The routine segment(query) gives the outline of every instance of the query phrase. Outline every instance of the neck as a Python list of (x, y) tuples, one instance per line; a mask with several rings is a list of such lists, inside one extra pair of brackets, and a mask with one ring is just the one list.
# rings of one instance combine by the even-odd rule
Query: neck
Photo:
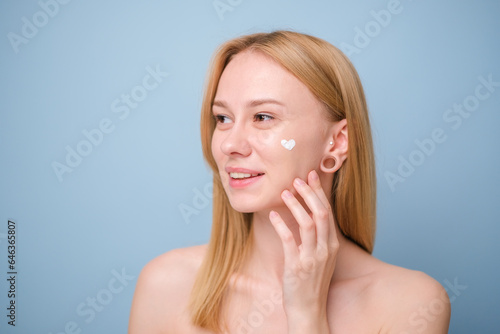
[[(252, 231), (250, 238), (252, 238), (252, 246), (249, 252), (244, 271), (245, 274), (263, 284), (269, 285), (273, 287), (281, 287), (283, 280), (284, 256), (282, 243), (280, 238), (269, 219), (269, 211), (257, 212), (253, 214)], [(359, 248), (343, 236), (335, 223), (334, 223), (340, 246), (337, 256), (336, 267), (332, 280), (339, 279), (344, 276), (340, 267), (349, 262), (347, 258), (349, 253), (354, 248)], [(287, 225), (294, 237), (297, 245), (301, 245), (299, 226), (295, 219), (287, 207), (273, 209), (278, 212)]]

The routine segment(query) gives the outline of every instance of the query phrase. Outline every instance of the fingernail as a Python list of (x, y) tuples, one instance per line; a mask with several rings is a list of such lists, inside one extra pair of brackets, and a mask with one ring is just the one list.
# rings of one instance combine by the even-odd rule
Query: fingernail
[(282, 194), (284, 195), (282, 196), (286, 198), (290, 198), (292, 197), (292, 193), (290, 191), (286, 190), (284, 190)]
[(312, 180), (318, 180), (319, 178), (319, 177), (316, 171), (314, 170), (312, 170), (311, 175)]
[(297, 177), (294, 181), (296, 184), (300, 186), (305, 185), (305, 183), (302, 179), (298, 178)]
[(279, 215), (273, 210), (271, 210), (270, 213), (270, 217), (273, 218), (277, 217)]

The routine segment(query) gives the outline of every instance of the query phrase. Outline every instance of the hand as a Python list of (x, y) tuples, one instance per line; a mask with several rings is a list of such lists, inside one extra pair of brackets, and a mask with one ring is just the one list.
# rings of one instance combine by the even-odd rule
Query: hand
[(301, 179), (295, 179), (293, 184), (298, 193), (304, 200), (310, 211), (310, 215), (289, 190), (285, 190), (282, 194), (283, 200), (292, 213), (299, 225), (300, 236), (302, 243), (298, 247), (290, 230), (279, 214), (274, 211), (270, 211), (270, 219), (283, 244), (284, 256), (283, 297), (283, 304), (288, 320), (289, 329), (299, 328), (305, 324), (311, 327), (316, 327), (317, 331), (309, 333), (329, 332), (326, 311), (329, 288), (335, 265), (339, 245), (334, 224), (333, 213), (328, 199), (323, 190), (317, 173), (313, 169), (308, 176), (308, 185)]

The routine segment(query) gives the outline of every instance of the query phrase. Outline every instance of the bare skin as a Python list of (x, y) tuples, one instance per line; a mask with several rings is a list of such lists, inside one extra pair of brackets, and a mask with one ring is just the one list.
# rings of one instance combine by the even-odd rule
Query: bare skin
[[(449, 298), (440, 284), (425, 274), (390, 265), (376, 259), (340, 233), (324, 190), (331, 189), (333, 175), (347, 158), (347, 128), (345, 119), (332, 124), (325, 121), (322, 106), (301, 82), (267, 57), (258, 53), (242, 52), (233, 58), (222, 74), (215, 99), (213, 110), (218, 123), (213, 135), (212, 148), (223, 186), (233, 207), (240, 212), (253, 212), (253, 247), (242, 271), (233, 275), (229, 289), (231, 293), (223, 314), (231, 333), (350, 333), (388, 333), (393, 334), (424, 333), (447, 334), (450, 315)], [(204, 257), (206, 245), (171, 250), (148, 263), (139, 276), (130, 316), (129, 333), (210, 333), (191, 324), (187, 304), (196, 274)], [(262, 174), (252, 185), (242, 186), (228, 168), (249, 168)], [(337, 162), (334, 168), (327, 168), (320, 163), (324, 156), (333, 156)], [(283, 139), (295, 138), (296, 146), (291, 151), (278, 144)]]
[[(425, 274), (387, 264), (366, 253), (353, 243), (342, 238), (343, 242), (338, 254), (336, 268), (337, 275), (333, 278), (328, 297), (328, 322), (330, 326), (330, 333), (392, 333), (396, 334), (409, 333), (447, 333), (450, 314), (449, 302), (446, 293), (440, 284)], [(158, 257), (149, 263), (142, 271), (137, 284), (130, 320), (129, 333), (168, 333), (203, 334), (212, 333), (191, 325), (187, 308), (187, 303), (196, 273), (200, 265), (206, 249), (206, 245), (173, 250)], [(254, 275), (241, 278), (237, 281), (246, 283), (235, 286), (228, 317), (230, 333), (288, 333), (287, 318), (282, 306), (277, 304), (272, 312), (260, 312), (265, 321), (259, 326), (252, 326), (260, 323), (258, 316), (252, 322), (251, 313), (259, 312), (254, 303), (270, 305), (273, 301), (273, 295), (279, 287), (270, 284)], [(432, 305), (443, 305), (442, 312), (435, 311)], [(243, 327), (250, 330), (244, 331)]]

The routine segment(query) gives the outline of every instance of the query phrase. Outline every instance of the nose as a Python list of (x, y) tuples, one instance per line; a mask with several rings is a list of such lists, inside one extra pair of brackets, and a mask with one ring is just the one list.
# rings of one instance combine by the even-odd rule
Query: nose
[(230, 156), (248, 156), (251, 152), (251, 147), (249, 141), (249, 135), (242, 124), (235, 124), (232, 128), (226, 131), (226, 136), (223, 140), (221, 144), (221, 150), (225, 155)]

